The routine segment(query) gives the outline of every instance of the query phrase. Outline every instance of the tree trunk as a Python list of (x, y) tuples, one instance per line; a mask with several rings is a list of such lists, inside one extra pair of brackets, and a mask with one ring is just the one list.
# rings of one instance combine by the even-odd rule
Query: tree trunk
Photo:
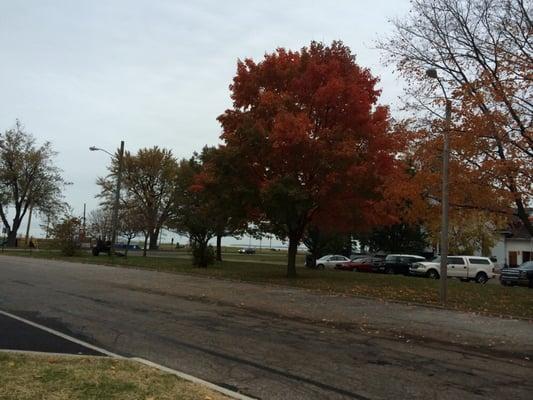
[(150, 232), (149, 236), (150, 240), (149, 247), (150, 250), (156, 250), (158, 249), (158, 245), (159, 229), (155, 229), (154, 231)]
[(200, 255), (199, 266), (202, 268), (207, 268), (208, 265), (207, 264), (206, 254), (207, 248), (207, 243), (203, 241), (200, 244), (200, 251), (201, 251)]
[(125, 251), (125, 257), (127, 257), (130, 243), (131, 241), (131, 237), (128, 237), (127, 243)]
[(147, 234), (145, 234), (144, 246), (143, 251), (143, 256), (146, 257), (147, 253), (147, 249), (148, 239), (149, 235)]
[(222, 235), (218, 234), (216, 238), (216, 261), (222, 261), (221, 246)]
[(297, 249), (300, 238), (296, 235), (289, 235), (288, 259), (287, 272), (287, 278), (294, 278), (297, 276), (296, 269), (296, 261)]
[(524, 225), (524, 226), (530, 235), (533, 236), (533, 225), (529, 219), (529, 215), (526, 210), (524, 206), (524, 204), (521, 198), (516, 198), (515, 203), (517, 207), (517, 214), (520, 219)]
[(7, 237), (7, 246), (10, 247), (16, 247), (17, 245), (17, 231), (13, 230), (12, 230), (8, 232)]
[(194, 240), (192, 245), (193, 255), (193, 262), (197, 267), (202, 268), (207, 268), (206, 249), (207, 251), (207, 242), (203, 238), (198, 240)]

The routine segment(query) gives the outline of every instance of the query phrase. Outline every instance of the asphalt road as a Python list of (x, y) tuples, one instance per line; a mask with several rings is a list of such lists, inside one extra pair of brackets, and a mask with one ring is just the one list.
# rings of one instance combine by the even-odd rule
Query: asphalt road
[[(457, 313), (350, 298), (320, 296), (306, 291), (286, 288), (273, 288), (212, 279), (128, 269), (0, 256), (0, 308), (87, 341), (119, 354), (145, 358), (261, 399), (529, 399), (533, 390), (530, 339), (533, 335), (533, 325), (527, 322), (492, 319)], [(324, 305), (331, 305), (331, 317), (340, 323), (333, 323), (324, 317)]]
[(38, 328), (4, 315), (0, 315), (0, 349), (8, 350), (29, 351), (70, 354), (89, 355), (97, 356), (102, 354), (101, 353)]

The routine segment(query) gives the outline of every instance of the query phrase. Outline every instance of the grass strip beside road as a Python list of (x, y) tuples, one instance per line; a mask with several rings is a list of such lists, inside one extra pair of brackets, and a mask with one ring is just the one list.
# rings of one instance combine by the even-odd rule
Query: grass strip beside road
[(174, 376), (129, 360), (120, 360), (104, 357), (67, 356), (8, 353), (0, 352), (0, 399), (25, 400), (44, 399), (48, 400), (93, 399), (150, 400), (176, 400), (220, 400), (229, 398), (197, 385)]
[[(298, 278), (289, 280), (286, 276), (286, 266), (278, 264), (255, 263), (244, 258), (242, 262), (224, 261), (208, 268), (193, 267), (190, 259), (170, 257), (116, 257), (83, 255), (75, 257), (62, 257), (58, 252), (32, 252), (31, 257), (58, 259), (75, 262), (131, 267), (168, 272), (180, 273), (236, 280), (245, 282), (282, 285), (320, 291), (328, 294), (361, 296), (379, 299), (438, 306), (438, 288), (439, 282), (425, 278), (353, 272), (312, 270), (301, 266), (297, 268)], [(472, 282), (465, 283), (455, 279), (448, 279), (448, 308), (496, 316), (515, 317), (533, 320), (533, 290), (523, 287), (504, 287), (498, 284), (479, 285)], [(25, 252), (15, 252), (20, 256), (31, 256)]]

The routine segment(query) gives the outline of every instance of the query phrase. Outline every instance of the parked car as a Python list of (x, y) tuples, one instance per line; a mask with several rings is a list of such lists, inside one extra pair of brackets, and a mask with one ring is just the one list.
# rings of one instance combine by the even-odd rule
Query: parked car
[(522, 264), (518, 267), (514, 268), (504, 268), (501, 270), (500, 281), (502, 285), (526, 285), (530, 288), (533, 288), (533, 261), (527, 261)]
[(353, 259), (349, 262), (336, 267), (338, 269), (343, 270), (363, 272), (377, 272), (383, 267), (384, 263), (383, 258), (374, 257), (370, 257), (366, 257)]
[(425, 257), (415, 255), (397, 254), (391, 254), (386, 256), (385, 261), (384, 268), (383, 272), (390, 274), (401, 274), (408, 275), (411, 267), (413, 263), (426, 261)]
[(247, 248), (240, 248), (238, 251), (238, 253), (243, 254), (255, 254), (257, 249), (249, 247)]
[(349, 258), (341, 255), (327, 255), (320, 258), (316, 261), (316, 267), (319, 269), (323, 269), (327, 268), (329, 269), (333, 269), (338, 266), (340, 266), (351, 261)]
[[(465, 281), (474, 280), (478, 283), (484, 284), (490, 279), (495, 277), (494, 266), (490, 259), (486, 257), (468, 256), (449, 256), (447, 260), (447, 276), (461, 279)], [(425, 276), (437, 280), (440, 276), (440, 257), (438, 257), (430, 262), (418, 262), (413, 264), (410, 269), (410, 274), (414, 275)]]

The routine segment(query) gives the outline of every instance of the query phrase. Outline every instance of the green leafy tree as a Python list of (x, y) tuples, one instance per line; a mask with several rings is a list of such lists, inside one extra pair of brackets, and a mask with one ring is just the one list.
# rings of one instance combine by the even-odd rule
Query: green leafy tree
[[(123, 159), (121, 202), (121, 209), (132, 210), (142, 217), (146, 234), (149, 240), (149, 248), (154, 251), (158, 246), (158, 238), (161, 230), (172, 216), (176, 177), (178, 165), (177, 161), (170, 150), (156, 147), (140, 149), (136, 154), (125, 152)], [(110, 170), (110, 175), (105, 178), (99, 178), (97, 182), (101, 187), (101, 191), (99, 195), (103, 200), (104, 205), (111, 207), (114, 201), (115, 179), (118, 169), (118, 157), (114, 157)]]
[[(500, 236), (499, 230), (506, 227), (508, 221), (506, 217), (502, 215), (497, 218), (489, 212), (469, 210), (457, 209), (450, 215), (449, 228), (449, 248), (450, 254), (463, 254), (472, 255), (478, 252), (486, 256), (491, 256), (491, 250)], [(434, 223), (429, 225), (429, 234), (435, 244), (439, 242), (440, 224)]]
[(205, 147), (197, 157), (201, 165), (201, 169), (194, 178), (196, 186), (201, 189), (204, 197), (209, 198), (209, 202), (211, 209), (212, 220), (215, 226), (216, 240), (216, 260), (222, 262), (221, 241), (224, 236), (239, 236), (247, 232), (248, 226), (248, 220), (244, 209), (238, 201), (239, 197), (236, 192), (243, 189), (228, 184), (227, 176), (235, 176), (238, 172), (238, 165), (231, 162), (224, 148)]
[(62, 254), (66, 256), (74, 256), (79, 254), (81, 248), (80, 239), (81, 221), (77, 218), (69, 216), (65, 216), (60, 222), (55, 224), (52, 229), (52, 236), (58, 243)]
[(349, 257), (352, 253), (352, 246), (351, 235), (347, 234), (341, 234), (321, 231), (318, 227), (311, 226), (307, 231), (303, 238), (303, 243), (307, 248), (314, 261), (323, 256), (329, 254), (341, 254)]
[(400, 223), (389, 226), (378, 227), (367, 233), (360, 234), (356, 236), (362, 248), (366, 248), (370, 252), (400, 253), (417, 254), (422, 254), (429, 245), (428, 235), (420, 225), (415, 225)]
[(176, 187), (174, 203), (173, 217), (169, 224), (174, 229), (179, 233), (188, 237), (190, 241), (193, 251), (193, 258), (194, 264), (200, 267), (206, 267), (214, 261), (214, 255), (209, 246), (209, 241), (216, 236), (219, 229), (217, 218), (219, 211), (217, 207), (216, 197), (212, 192), (205, 190), (204, 186), (198, 183), (198, 178), (202, 171), (202, 163), (199, 155), (195, 154), (190, 160), (182, 160), (179, 165), (176, 181)]

